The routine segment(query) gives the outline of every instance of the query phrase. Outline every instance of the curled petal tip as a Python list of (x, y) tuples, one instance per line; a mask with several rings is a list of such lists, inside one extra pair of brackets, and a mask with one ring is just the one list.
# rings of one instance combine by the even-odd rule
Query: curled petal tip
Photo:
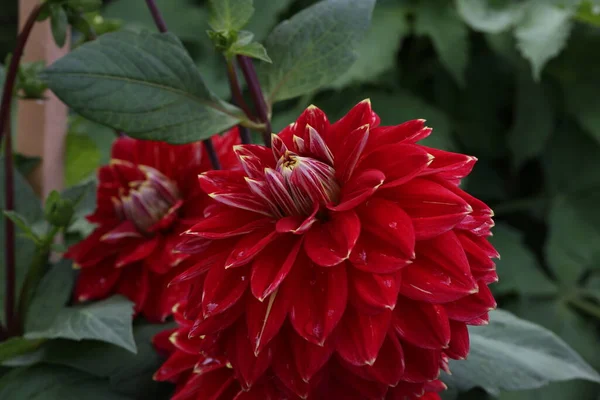
[(362, 103), (365, 103), (371, 105), (371, 99), (369, 98), (367, 98), (363, 100), (358, 104)]
[(175, 332), (169, 336), (169, 341), (173, 344), (175, 344), (178, 334), (178, 332)]
[(313, 104), (311, 104), (305, 109), (309, 110), (318, 109), (318, 107)]
[(233, 367), (231, 363), (229, 361), (228, 363), (227, 361), (226, 366), (228, 369), (232, 369)]

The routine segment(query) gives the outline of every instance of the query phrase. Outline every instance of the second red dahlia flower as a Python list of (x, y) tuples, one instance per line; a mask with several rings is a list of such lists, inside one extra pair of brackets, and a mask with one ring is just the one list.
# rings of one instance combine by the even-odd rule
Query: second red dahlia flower
[[(70, 248), (66, 256), (72, 259), (81, 270), (75, 288), (76, 301), (99, 299), (115, 293), (123, 294), (134, 302), (137, 312), (141, 312), (150, 320), (161, 321), (168, 316), (179, 295), (177, 291), (166, 286), (174, 275), (173, 268), (187, 256), (173, 252), (181, 232), (190, 226), (186, 221), (202, 216), (206, 196), (196, 185), (196, 175), (212, 168), (208, 155), (201, 142), (177, 146), (159, 142), (138, 140), (130, 138), (119, 138), (113, 144), (110, 164), (99, 169), (98, 174), (97, 206), (95, 212), (86, 218), (98, 226), (90, 236)], [(214, 140), (221, 163), (226, 167), (237, 163), (231, 148), (237, 141), (238, 135), (236, 129), (222, 136), (215, 136)]]
[[(182, 316), (189, 322), (186, 335), (208, 342), (232, 367), (241, 388), (248, 391), (266, 380), (276, 388), (277, 398), (413, 399), (435, 390), (440, 369), (448, 369), (448, 358), (464, 359), (469, 349), (468, 324), (486, 324), (489, 312), (496, 304), (487, 285), (497, 280), (493, 258), (498, 255), (487, 239), (493, 226), (491, 209), (465, 192), (457, 185), (472, 169), (476, 158), (426, 147), (416, 143), (431, 133), (422, 120), (409, 121), (397, 126), (379, 126), (379, 117), (373, 112), (369, 101), (362, 101), (338, 122), (331, 125), (323, 112), (312, 105), (291, 125), (272, 137), (272, 149), (254, 145), (236, 146), (235, 151), (244, 170), (210, 171), (199, 176), (202, 189), (219, 204), (213, 207), (209, 216), (186, 231), (188, 241), (180, 246), (186, 251), (199, 253), (198, 261), (172, 282), (192, 284)], [(202, 388), (197, 388), (200, 398), (229, 399), (227, 394), (204, 397)]]

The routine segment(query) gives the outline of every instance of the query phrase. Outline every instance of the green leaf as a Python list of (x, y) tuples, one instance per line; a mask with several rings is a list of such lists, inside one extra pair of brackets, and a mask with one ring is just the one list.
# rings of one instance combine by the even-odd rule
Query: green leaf
[(444, 381), (464, 391), (476, 387), (481, 387), (490, 393), (498, 395), (501, 390), (522, 390), (540, 387), (550, 382), (562, 381), (574, 379), (582, 379), (600, 383), (600, 376), (580, 356), (555, 334), (533, 323), (520, 319), (505, 311), (497, 310), (490, 314), (490, 325), (477, 327), (469, 327), (470, 339), (470, 353), (468, 359), (450, 362), (451, 376), (444, 376)]
[(116, 346), (95, 341), (74, 342), (65, 340), (57, 340), (47, 343), (44, 347), (44, 353), (43, 362), (72, 367), (100, 378), (108, 378), (112, 388), (116, 391), (139, 398), (148, 399), (149, 395), (142, 395), (141, 390), (145, 394), (156, 388), (156, 382), (152, 381), (152, 376), (163, 360), (154, 349), (151, 341), (153, 336), (162, 331), (173, 327), (169, 325), (139, 325), (134, 327), (134, 336), (138, 350), (135, 355)]
[(4, 211), (4, 216), (12, 221), (22, 232), (21, 234), (37, 243), (41, 239), (37, 235), (32, 229), (29, 222), (25, 218), (25, 217), (14, 211)]
[[(43, 215), (39, 199), (31, 187), (17, 170), (15, 173), (15, 186), (16, 212), (20, 215), (27, 221), (35, 222), (41, 220)], [(35, 245), (31, 240), (20, 235), (16, 235), (16, 292), (20, 294), (25, 275), (35, 256)], [(0, 271), (5, 271), (5, 218), (2, 214), (0, 217), (0, 252), (3, 256), (0, 257)], [(5, 285), (1, 283), (0, 288), (0, 309), (4, 309)], [(4, 165), (4, 159), (0, 156), (0, 182), (5, 182)], [(4, 212), (5, 206), (5, 197), (3, 193), (3, 189), (0, 189), (0, 211)], [(0, 312), (0, 322), (4, 320), (4, 313)]]
[(176, 37), (171, 34), (136, 33), (122, 31), (103, 35), (98, 40), (84, 44), (49, 67), (44, 74), (49, 86), (62, 101), (86, 118), (123, 131), (136, 138), (165, 141), (180, 144), (202, 139), (229, 128), (244, 118), (241, 110), (219, 99), (207, 88), (193, 62)]
[(468, 29), (453, 7), (449, 6), (444, 7), (432, 2), (420, 2), (416, 12), (415, 29), (418, 34), (430, 37), (438, 54), (442, 63), (460, 85), (465, 87), (465, 73), (468, 61), (469, 50)]
[(105, 380), (98, 379), (79, 371), (59, 366), (39, 366), (16, 369), (0, 378), (0, 398), (9, 400), (79, 400), (83, 399), (90, 400), (130, 400), (125, 396), (112, 392)]
[(554, 127), (554, 113), (550, 101), (550, 92), (540, 83), (534, 82), (528, 72), (520, 72), (517, 78), (516, 109), (515, 121), (509, 134), (508, 142), (513, 156), (513, 162), (516, 169), (523, 165), (524, 162), (539, 155), (543, 150), (548, 139)]
[(254, 9), (252, 0), (209, 0), (209, 7), (210, 11), (209, 22), (210, 26), (216, 31), (238, 31), (246, 25), (254, 13)]
[(404, 6), (394, 5), (377, 4), (373, 12), (371, 27), (357, 49), (358, 59), (352, 65), (349, 70), (334, 82), (331, 86), (335, 88), (341, 88), (353, 83), (374, 81), (381, 74), (395, 66), (397, 52), (401, 44), (402, 38), (409, 34), (409, 25), (406, 19), (406, 10)]
[(101, 155), (95, 143), (90, 137), (69, 132), (66, 138), (65, 176), (66, 186), (71, 186), (92, 175), (100, 164)]
[(529, 5), (525, 13), (524, 18), (515, 29), (515, 35), (517, 42), (517, 47), (525, 58), (530, 61), (532, 66), (533, 76), (536, 81), (541, 80), (541, 72), (546, 63), (551, 59), (558, 55), (565, 46), (570, 33), (572, 24), (571, 21), (572, 10), (565, 8), (559, 8), (550, 4), (536, 3)]
[(51, 266), (40, 282), (36, 290), (26, 316), (25, 327), (26, 332), (42, 331), (51, 327), (70, 297), (74, 280), (74, 275), (71, 261), (64, 260)]
[(348, 70), (357, 57), (356, 49), (368, 30), (372, 11), (375, 1), (371, 0), (356, 1), (352, 0), (325, 0), (301, 11), (290, 19), (279, 24), (265, 41), (265, 46), (273, 61), (273, 64), (260, 64), (258, 69), (260, 80), (263, 85), (265, 96), (270, 103), (295, 97), (312, 91), (324, 86)]
[(65, 45), (66, 40), (67, 32), (69, 26), (67, 14), (62, 5), (56, 4), (52, 4), (50, 7), (51, 29), (54, 40), (57, 46), (61, 48)]
[(582, 22), (593, 25), (593, 26), (600, 27), (600, 5), (595, 4), (591, 1), (582, 1), (575, 15), (575, 19)]
[(136, 353), (136, 348), (132, 332), (133, 303), (121, 296), (114, 296), (108, 299), (85, 305), (63, 308), (57, 315), (51, 325), (40, 330), (27, 332), (24, 338), (33, 339), (43, 338), (48, 339), (61, 338), (75, 340), (92, 339), (114, 344)]
[(514, 3), (509, 1), (504, 3), (502, 7), (494, 5), (494, 0), (456, 0), (457, 9), (459, 14), (470, 27), (475, 30), (490, 33), (499, 33), (505, 31), (520, 20), (523, 14), (524, 9), (522, 4)]
[(0, 363), (10, 359), (24, 354), (29, 353), (37, 349), (45, 340), (29, 340), (19, 337), (13, 337), (1, 342), (0, 343)]
[[(31, 156), (27, 156), (19, 153), (14, 153), (14, 161), (15, 165), (20, 173), (24, 176), (26, 176), (31, 173), (34, 169), (38, 167), (42, 161), (40, 157)], [(1, 84), (0, 87), (1, 90)]]
[(521, 295), (534, 296), (545, 296), (556, 294), (557, 288), (551, 280), (543, 273), (539, 264), (533, 253), (527, 248), (523, 242), (522, 235), (519, 231), (505, 224), (500, 223), (493, 230), (494, 235), (489, 239), (501, 255), (501, 259), (496, 260), (497, 270), (500, 279), (498, 283), (492, 287), (495, 293), (509, 293), (514, 291)]
[(255, 11), (246, 28), (250, 32), (254, 33), (256, 40), (261, 41), (266, 37), (278, 21), (278, 16), (288, 8), (293, 1), (291, 0), (254, 0), (253, 2)]
[(557, 197), (553, 203), (548, 221), (549, 227), (549, 234), (546, 244), (545, 251), (549, 266), (564, 284), (575, 284), (587, 270), (593, 268), (600, 269), (600, 249), (598, 245), (600, 241), (600, 214), (597, 210), (600, 203), (600, 191), (596, 188)]
[(248, 56), (254, 58), (270, 63), (272, 63), (272, 61), (268, 55), (264, 46), (257, 42), (253, 42), (239, 45), (237, 41), (229, 48), (228, 53), (232, 54), (236, 54)]

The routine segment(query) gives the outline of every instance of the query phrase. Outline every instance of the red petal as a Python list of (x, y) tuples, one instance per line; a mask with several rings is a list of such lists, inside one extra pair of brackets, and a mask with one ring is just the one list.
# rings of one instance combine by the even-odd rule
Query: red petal
[(233, 208), (228, 208), (201, 221), (185, 232), (187, 235), (196, 236), (209, 239), (221, 239), (248, 233), (270, 224), (270, 220), (261, 215)]
[(446, 348), (450, 340), (450, 326), (449, 321), (443, 306), (414, 301), (399, 295), (392, 320), (392, 324), (395, 330), (400, 336), (404, 340), (418, 347), (429, 349), (439, 349)]
[(422, 146), (425, 150), (431, 154), (434, 158), (427, 171), (428, 174), (435, 173), (437, 177), (439, 177), (445, 180), (459, 180), (467, 176), (473, 168), (477, 160), (475, 157), (441, 150)]
[(350, 256), (350, 261), (354, 267), (363, 271), (368, 272), (382, 274), (395, 272), (412, 263), (404, 254), (395, 247), (391, 246), (367, 233), (363, 233), (354, 248)]
[(342, 367), (334, 368), (335, 379), (340, 384), (346, 387), (350, 393), (354, 393), (359, 396), (348, 397), (348, 392), (344, 393), (343, 397), (327, 397), (327, 399), (331, 398), (352, 399), (384, 399), (389, 386), (380, 382), (375, 382), (363, 379), (352, 373), (347, 369)]
[(479, 317), (496, 308), (496, 302), (488, 286), (483, 282), (478, 282), (479, 290), (478, 292), (455, 301), (444, 305), (446, 311), (450, 319), (463, 322), (469, 321)]
[(132, 221), (126, 220), (110, 231), (104, 234), (100, 239), (102, 242), (114, 244), (123, 239), (130, 238), (141, 238), (142, 236)]
[(314, 375), (325, 365), (330, 358), (334, 350), (333, 340), (327, 340), (323, 346), (319, 346), (309, 342), (294, 333), (291, 333), (291, 344), (294, 355), (296, 369), (304, 382), (309, 382)]
[(405, 363), (406, 366), (403, 378), (404, 381), (413, 382), (427, 382), (436, 379), (439, 375), (439, 362), (442, 353), (438, 350), (430, 350), (417, 347), (403, 341), (401, 343), (404, 351)]
[(455, 234), (449, 231), (433, 239), (417, 243), (417, 258), (414, 263), (403, 271), (403, 279), (400, 293), (411, 299), (433, 303), (446, 303), (477, 292), (477, 284), (471, 274), (466, 256)]
[(317, 212), (319, 211), (319, 207), (318, 203), (315, 203), (315, 206), (312, 212), (308, 217), (298, 216), (290, 216), (282, 218), (277, 221), (276, 228), (277, 232), (282, 233), (291, 233), (300, 235), (306, 233), (318, 219), (316, 217)]
[(390, 187), (399, 185), (409, 181), (423, 172), (431, 162), (432, 156), (420, 146), (400, 143), (379, 148), (364, 157), (359, 166), (361, 170), (370, 169), (375, 169), (383, 171), (386, 176), (386, 181), (382, 187)]
[(167, 286), (176, 271), (160, 275), (148, 270), (149, 276), (149, 281), (150, 285), (149, 290), (150, 295), (146, 298), (142, 312), (148, 321), (160, 323), (164, 322), (167, 317), (172, 314), (173, 308), (186, 292), (181, 288), (173, 286)]
[(241, 317), (244, 311), (244, 305), (242, 301), (238, 301), (237, 303), (227, 310), (219, 314), (205, 318), (199, 314), (193, 325), (190, 329), (188, 335), (191, 337), (197, 337), (217, 333), (229, 327)]
[(248, 263), (253, 259), (269, 244), (277, 237), (277, 233), (270, 226), (264, 229), (261, 229), (243, 236), (236, 244), (225, 262), (225, 269), (238, 267)]
[(290, 314), (290, 320), (296, 332), (310, 342), (319, 345), (323, 344), (340, 320), (346, 308), (347, 298), (347, 279), (346, 268), (344, 264), (327, 269), (315, 267), (306, 257), (299, 257), (297, 264), (293, 269), (289, 287), (292, 292), (291, 296), (294, 300)]
[(240, 268), (230, 269), (226, 270), (223, 265), (216, 265), (209, 270), (204, 283), (204, 288), (202, 300), (202, 310), (205, 318), (223, 312), (234, 305), (243, 295), (248, 285), (248, 278), (245, 268)]
[[(371, 104), (369, 99), (365, 99), (352, 108), (347, 114), (331, 126), (330, 133), (326, 138), (328, 144), (332, 147), (337, 144), (343, 143), (344, 136), (355, 129), (365, 125), (369, 125), (370, 129), (376, 128), (380, 124), (380, 119), (375, 112), (372, 111)], [(338, 148), (331, 148), (337, 156)]]
[(198, 357), (201, 347), (202, 339), (197, 337), (189, 338), (185, 330), (183, 331), (177, 331), (172, 334), (169, 338), (170, 341), (177, 349), (186, 353), (194, 355)]
[(182, 351), (175, 351), (153, 376), (154, 379), (158, 381), (168, 381), (185, 372), (192, 370), (199, 357), (198, 355), (191, 355)]
[(248, 332), (254, 353), (258, 355), (265, 347), (279, 332), (287, 316), (290, 305), (292, 299), (286, 295), (286, 290), (284, 286), (270, 295), (265, 301), (261, 302), (251, 296), (248, 296), (246, 312), (246, 321), (248, 328)]
[(382, 240), (388, 244), (398, 248), (408, 258), (415, 258), (415, 237), (412, 222), (409, 216), (396, 204), (388, 200), (377, 198), (372, 198), (360, 208), (360, 218), (363, 225), (363, 229)]
[(313, 262), (320, 266), (329, 267), (340, 263), (349, 257), (352, 250), (358, 239), (360, 231), (360, 221), (357, 215), (354, 211), (346, 211), (348, 212), (332, 213), (329, 221), (324, 223), (316, 223), (306, 235), (304, 246), (306, 252)]
[(369, 314), (378, 314), (388, 309), (392, 311), (395, 307), (400, 285), (401, 277), (399, 272), (391, 274), (376, 274), (364, 272), (354, 268), (349, 268), (349, 276), (350, 300), (354, 306), (362, 312)]
[(279, 380), (290, 390), (301, 398), (306, 399), (310, 391), (310, 385), (302, 380), (296, 369), (289, 344), (282, 341), (275, 351), (277, 352), (277, 356), (273, 358), (273, 363), (272, 367), (273, 371)]
[(280, 400), (280, 396), (277, 392), (274, 385), (270, 382), (268, 382), (265, 378), (258, 383), (252, 386), (252, 388), (248, 391), (241, 390), (232, 400)]
[(226, 346), (226, 354), (232, 365), (242, 388), (247, 390), (261, 377), (269, 366), (271, 362), (272, 353), (270, 349), (262, 352), (257, 356), (254, 355), (248, 335), (245, 323), (242, 321), (236, 325), (235, 331), (230, 336)]
[(354, 208), (369, 198), (383, 183), (385, 179), (385, 175), (381, 171), (372, 169), (361, 171), (361, 172), (354, 176), (342, 187), (341, 191), (339, 204), (334, 206), (331, 205), (327, 207), (334, 211), (345, 211)]
[(389, 309), (377, 315), (368, 315), (360, 313), (350, 306), (346, 312), (338, 330), (336, 349), (339, 355), (347, 362), (353, 365), (359, 366), (366, 365), (373, 365), (382, 346), (389, 328), (392, 314)]
[(252, 293), (258, 300), (262, 301), (277, 289), (281, 283), (287, 276), (295, 262), (302, 243), (302, 240), (296, 236), (287, 234), (269, 245), (265, 251), (258, 255), (252, 264), (251, 281), (251, 289)]
[(149, 293), (149, 273), (140, 265), (125, 267), (117, 285), (116, 292), (121, 294), (128, 298), (135, 303), (136, 313), (142, 310), (147, 297)]
[(168, 285), (176, 285), (196, 278), (206, 273), (211, 267), (223, 265), (228, 255), (235, 243), (235, 239), (230, 239), (228, 240), (217, 240), (210, 242), (209, 246), (206, 246), (203, 252), (197, 256), (192, 256), (183, 262), (183, 264), (177, 269), (185, 271), (177, 275)]
[(400, 125), (390, 126), (382, 126), (373, 131), (372, 135), (373, 139), (369, 144), (368, 151), (370, 151), (375, 147), (380, 147), (400, 142), (409, 143), (415, 143), (427, 137), (431, 132), (431, 128), (426, 128), (424, 119), (408, 120)]
[(351, 178), (366, 145), (369, 137), (369, 125), (364, 125), (355, 129), (344, 136), (344, 139), (336, 155), (335, 165), (336, 171), (336, 177), (340, 182), (345, 183)]
[(416, 240), (423, 240), (432, 238), (453, 228), (463, 220), (472, 210), (467, 202), (443, 186), (426, 179), (418, 178), (399, 186), (381, 191), (381, 195), (394, 201), (411, 217), (416, 235)]
[(81, 302), (94, 299), (99, 299), (105, 297), (114, 292), (114, 287), (121, 274), (121, 269), (114, 268), (110, 259), (108, 261), (97, 266), (84, 268), (81, 270), (78, 276), (75, 288), (74, 296), (77, 301)]
[(451, 358), (458, 360), (464, 359), (468, 356), (470, 345), (469, 334), (466, 323), (450, 320), (451, 336), (451, 340), (448, 348), (444, 350), (445, 354)]
[(171, 397), (171, 400), (196, 400), (201, 395), (203, 400), (219, 400), (223, 394), (231, 387), (234, 380), (232, 373), (226, 368), (222, 368), (207, 374), (192, 374), (186, 384)]
[(152, 344), (153, 346), (161, 356), (165, 356), (174, 353), (176, 349), (173, 345), (170, 340), (171, 335), (179, 329), (174, 327), (173, 329), (169, 329), (162, 331), (158, 333), (152, 337)]
[(126, 251), (120, 252), (117, 258), (116, 262), (115, 267), (119, 268), (132, 263), (139, 261), (148, 257), (160, 243), (160, 236), (156, 236), (150, 239), (140, 242), (130, 248)]

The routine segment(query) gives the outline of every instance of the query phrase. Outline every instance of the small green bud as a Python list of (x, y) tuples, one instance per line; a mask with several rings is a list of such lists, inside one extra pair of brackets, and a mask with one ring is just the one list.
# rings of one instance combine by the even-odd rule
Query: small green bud
[(52, 191), (46, 200), (44, 212), (46, 220), (53, 225), (59, 227), (67, 227), (71, 221), (75, 210), (73, 201), (61, 198), (60, 194), (56, 191)]
[(43, 95), (47, 87), (44, 81), (39, 78), (39, 76), (45, 67), (45, 63), (41, 61), (36, 61), (38, 62), (23, 63), (19, 66), (18, 76), (17, 89), (22, 92), (23, 97), (29, 99), (38, 99), (43, 98)]

